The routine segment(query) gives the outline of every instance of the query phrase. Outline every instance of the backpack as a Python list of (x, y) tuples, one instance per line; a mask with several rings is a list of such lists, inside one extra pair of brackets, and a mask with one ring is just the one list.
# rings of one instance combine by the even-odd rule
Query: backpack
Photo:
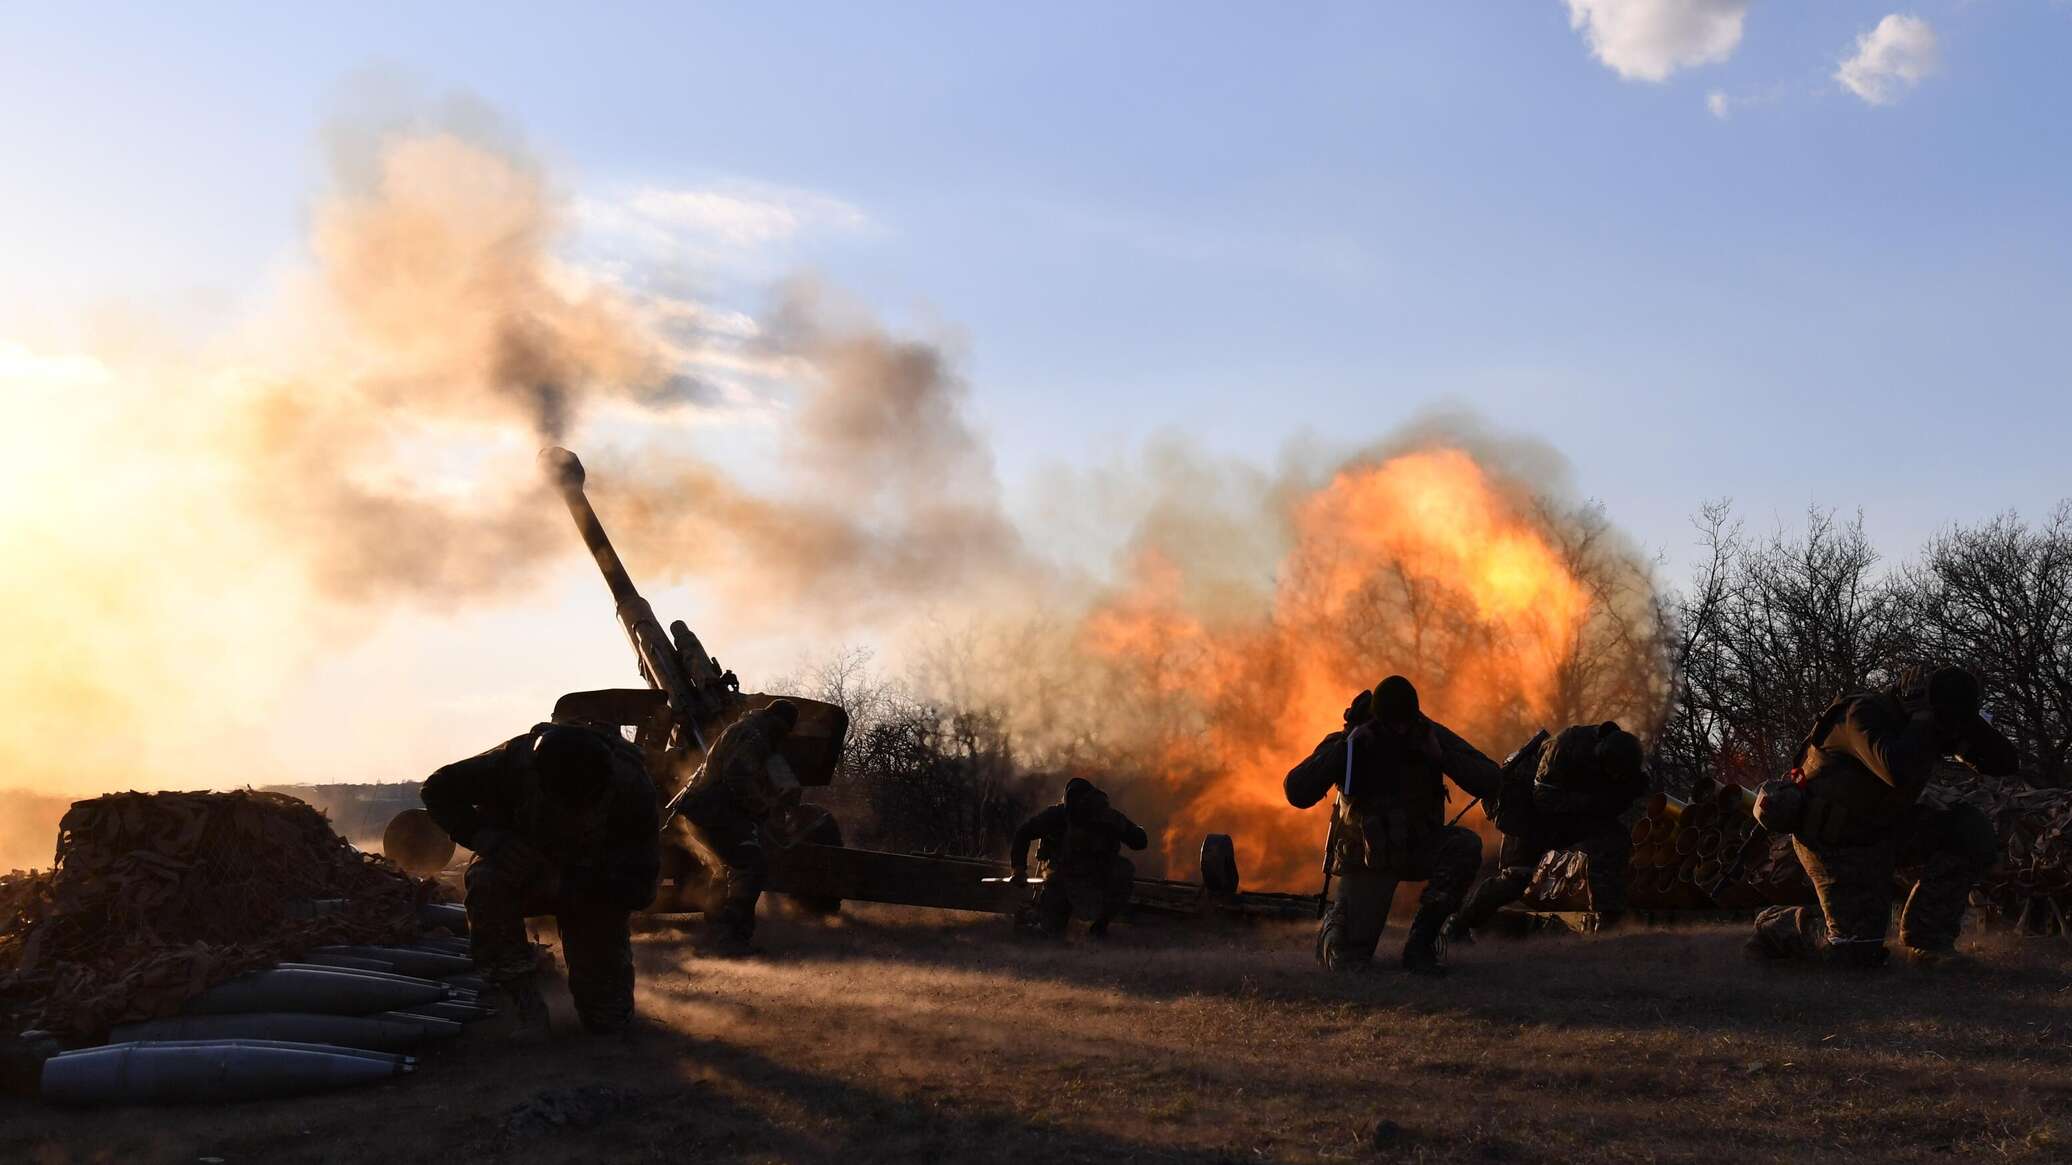
[(1532, 784), (1531, 802), (1536, 809), (1552, 813), (1592, 813), (1599, 807), (1605, 782), (1596, 751), (1601, 734), (1601, 725), (1592, 724), (1567, 727), (1541, 751)]

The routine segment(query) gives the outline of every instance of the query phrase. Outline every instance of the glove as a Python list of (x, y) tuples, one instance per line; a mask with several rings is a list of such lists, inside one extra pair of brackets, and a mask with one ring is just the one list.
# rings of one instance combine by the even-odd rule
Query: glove
[(1345, 727), (1348, 731), (1371, 718), (1372, 691), (1363, 689), (1354, 696), (1342, 714)]

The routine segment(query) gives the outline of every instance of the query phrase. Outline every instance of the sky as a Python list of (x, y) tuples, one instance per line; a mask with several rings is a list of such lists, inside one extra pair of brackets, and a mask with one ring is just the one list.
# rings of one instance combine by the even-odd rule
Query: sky
[[(1051, 470), (1099, 463), (1177, 433), (1216, 453), (1268, 466), (1295, 440), (1364, 441), (1432, 408), (1469, 408), (1499, 426), (1543, 437), (1570, 459), (1575, 486), (1680, 573), (1700, 502), (1730, 497), (1756, 529), (1792, 524), (1809, 505), (1863, 511), (1875, 541), (1900, 556), (1938, 528), (2011, 509), (2036, 517), (2068, 493), (2063, 435), (2072, 425), (2072, 5), (2044, 0), (1754, 0), (1520, 0), (1498, 4), (738, 4), (0, 5), (0, 345), (50, 358), (91, 348), (116, 320), (180, 335), (232, 329), (304, 255), (326, 132), (341, 109), (418, 94), (478, 102), (549, 169), (574, 225), (569, 255), (606, 272), (636, 263), (708, 301), (754, 312), (786, 275), (809, 270), (899, 327), (949, 339), (1012, 504), (1036, 510)], [(623, 651), (584, 582), (564, 580), (530, 608), (391, 625), (310, 678), (307, 696), (279, 710), (284, 734), (319, 726), (340, 696), (401, 665), (451, 679), (452, 704), (411, 710), (392, 761), (405, 774), (457, 718), (483, 734), (570, 677), (508, 682), (543, 611), (559, 612), (550, 639), (588, 683), (625, 682)]]

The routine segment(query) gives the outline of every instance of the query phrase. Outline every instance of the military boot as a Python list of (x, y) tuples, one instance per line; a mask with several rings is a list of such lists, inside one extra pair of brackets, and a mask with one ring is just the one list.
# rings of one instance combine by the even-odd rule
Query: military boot
[(530, 973), (505, 981), (502, 986), (512, 1002), (515, 1020), (513, 1033), (517, 1038), (528, 1041), (545, 1040), (551, 1033), (548, 1010), (539, 985), (537, 973)]
[(1443, 937), (1446, 945), (1473, 946), (1475, 941), (1472, 929), (1462, 921), (1461, 913), (1455, 913), (1446, 920), (1443, 930)]
[(1421, 907), (1412, 922), (1402, 956), (1402, 963), (1405, 969), (1417, 974), (1440, 975), (1447, 973), (1444, 957), (1445, 922), (1449, 912), (1446, 908), (1427, 905)]
[(1938, 972), (1957, 972), (1977, 969), (1978, 964), (1976, 960), (1952, 947), (1943, 948), (1928, 948), (1902, 947), (1902, 956), (1907, 965), (1922, 970)]

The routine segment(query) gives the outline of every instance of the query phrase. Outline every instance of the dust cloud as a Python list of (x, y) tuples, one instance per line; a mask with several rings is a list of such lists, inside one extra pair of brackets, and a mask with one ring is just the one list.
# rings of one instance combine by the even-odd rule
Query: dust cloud
[[(1174, 440), (1108, 473), (1079, 476), (1073, 522), (1104, 522), (1115, 563), (1063, 563), (1036, 550), (1056, 540), (1012, 520), (951, 345), (894, 334), (808, 277), (782, 283), (752, 320), (642, 289), (640, 280), (567, 262), (568, 202), (542, 167), (500, 134), (429, 119), (333, 132), (331, 179), (311, 205), (306, 254), (236, 333), (172, 352), (135, 348), (58, 358), (0, 340), (0, 370), (14, 422), (1, 438), (0, 597), (22, 631), (0, 665), (0, 783), (54, 796), (130, 787), (215, 787), (290, 777), (247, 770), (242, 742), (313, 662), (396, 615), (525, 602), (580, 554), (533, 466), (540, 445), (572, 444), (590, 464), (593, 498), (627, 556), (719, 603), (735, 629), (801, 624), (833, 641), (888, 635), (931, 697), (1006, 708), (1031, 758), (1119, 773), (1177, 866), (1203, 830), (1235, 832), (1253, 885), (1294, 879), (1323, 824), (1277, 805), (1279, 775), (1331, 727), (1350, 692), (1396, 670), (1418, 676), (1429, 709), (1487, 749), (1502, 750), (1533, 723), (1619, 714), (1645, 727), (1661, 686), (1648, 566), (1596, 511), (1570, 500), (1557, 454), (1458, 417), (1430, 417), (1363, 451), (1292, 454), (1277, 472), (1217, 462)], [(701, 450), (701, 435), (755, 432), (769, 456), (754, 474)], [(409, 677), (369, 700), (410, 700)], [(923, 616), (955, 641), (911, 636)]]

